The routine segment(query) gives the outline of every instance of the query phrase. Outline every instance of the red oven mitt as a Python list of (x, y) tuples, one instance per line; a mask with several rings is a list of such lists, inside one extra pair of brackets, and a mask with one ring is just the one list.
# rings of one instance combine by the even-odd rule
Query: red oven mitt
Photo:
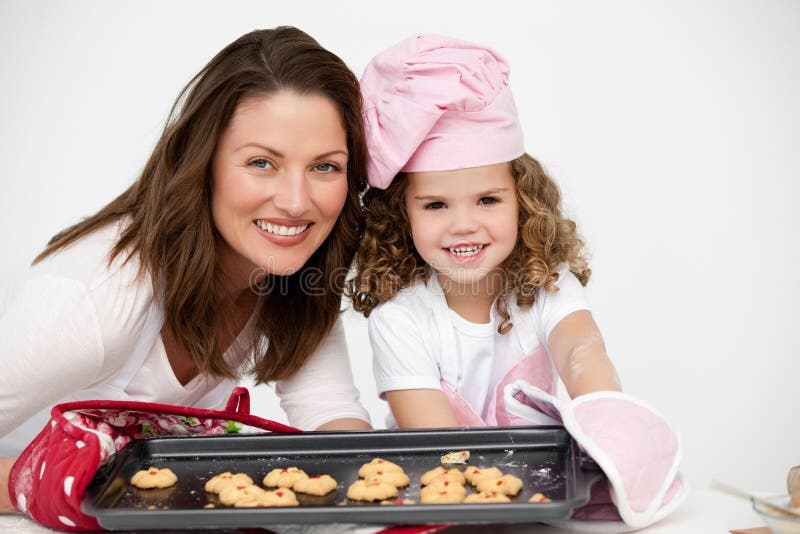
[(300, 432), (294, 428), (249, 414), (250, 405), (248, 389), (238, 386), (233, 391), (224, 410), (211, 410), (142, 402), (95, 400), (64, 403), (53, 407), (51, 413), (52, 418), (20, 455), (10, 471), (9, 480), (9, 493), (12, 501), (20, 512), (27, 514), (40, 524), (64, 531), (80, 531), (103, 530), (95, 518), (82, 513), (81, 505), (86, 489), (98, 469), (108, 461), (109, 457), (132, 440), (150, 437), (184, 435), (216, 435), (246, 431), (265, 431), (287, 433)]

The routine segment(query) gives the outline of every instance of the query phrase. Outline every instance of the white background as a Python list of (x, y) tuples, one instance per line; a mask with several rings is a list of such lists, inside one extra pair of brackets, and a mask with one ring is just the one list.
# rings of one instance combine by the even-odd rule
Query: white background
[[(413, 33), (434, 32), (488, 44), (508, 58), (528, 152), (541, 161), (561, 186), (567, 213), (576, 220), (593, 256), (589, 293), (595, 314), (626, 390), (657, 407), (682, 434), (685, 453), (682, 469), (692, 485), (703, 488), (715, 477), (754, 491), (781, 491), (788, 467), (800, 463), (798, 300), (798, 181), (800, 169), (800, 1), (543, 2), (416, 2), (212, 2), (208, 1), (62, 2), (0, 0), (0, 278), (9, 285), (55, 232), (102, 207), (137, 177), (182, 86), (221, 48), (248, 30), (286, 24), (298, 26), (344, 59), (359, 76), (372, 55)], [(375, 395), (364, 320), (349, 310), (346, 323), (356, 378), (376, 426), (382, 426), (387, 407)], [(257, 390), (254, 411), (269, 418), (284, 419), (269, 388)]]

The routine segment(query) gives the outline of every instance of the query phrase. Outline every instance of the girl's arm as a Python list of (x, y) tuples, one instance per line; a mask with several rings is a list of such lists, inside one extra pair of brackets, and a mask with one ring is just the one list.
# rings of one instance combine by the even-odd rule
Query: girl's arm
[(444, 394), (440, 389), (441, 375), (431, 342), (434, 335), (429, 327), (433, 319), (427, 301), (420, 305), (418, 300), (403, 299), (385, 302), (373, 310), (368, 319), (368, 328), (373, 357), (373, 371), (378, 392), (388, 401), (394, 418), (400, 429), (459, 427)]
[(441, 390), (425, 389), (410, 389), (406, 390), (387, 391), (385, 395), (399, 428), (404, 429), (435, 428), (458, 427), (459, 425), (444, 394)]
[(621, 391), (621, 386), (615, 368), (606, 353), (605, 346), (599, 330), (589, 311), (582, 310), (571, 313), (558, 322), (549, 337), (550, 354), (571, 398), (596, 391)]

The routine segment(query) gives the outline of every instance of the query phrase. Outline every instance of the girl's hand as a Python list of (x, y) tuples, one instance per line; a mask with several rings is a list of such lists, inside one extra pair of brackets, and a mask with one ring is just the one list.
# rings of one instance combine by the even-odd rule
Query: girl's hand
[(615, 368), (606, 353), (605, 346), (599, 330), (589, 311), (577, 311), (568, 315), (558, 323), (551, 333), (549, 341), (550, 354), (571, 398), (596, 391), (621, 391), (621, 386)]
[(431, 389), (413, 389), (411, 390), (399, 390), (386, 392), (386, 397), (399, 428), (406, 429), (441, 428), (459, 427), (458, 422), (453, 414), (448, 401), (443, 392)]

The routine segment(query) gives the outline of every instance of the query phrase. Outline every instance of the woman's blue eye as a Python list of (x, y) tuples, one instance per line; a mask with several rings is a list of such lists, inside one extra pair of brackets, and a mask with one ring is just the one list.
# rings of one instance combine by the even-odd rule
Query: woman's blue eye
[(483, 197), (479, 200), (479, 204), (484, 205), (489, 205), (498, 202), (498, 199), (495, 197)]
[(272, 164), (266, 159), (262, 158), (258, 158), (253, 160), (249, 163), (249, 165), (257, 168), (264, 169), (272, 167)]
[(330, 163), (323, 163), (316, 166), (315, 169), (321, 172), (337, 172), (341, 169), (337, 165)]
[(426, 210), (427, 209), (437, 210), (445, 207), (444, 203), (440, 201), (436, 201), (427, 204), (424, 206)]

